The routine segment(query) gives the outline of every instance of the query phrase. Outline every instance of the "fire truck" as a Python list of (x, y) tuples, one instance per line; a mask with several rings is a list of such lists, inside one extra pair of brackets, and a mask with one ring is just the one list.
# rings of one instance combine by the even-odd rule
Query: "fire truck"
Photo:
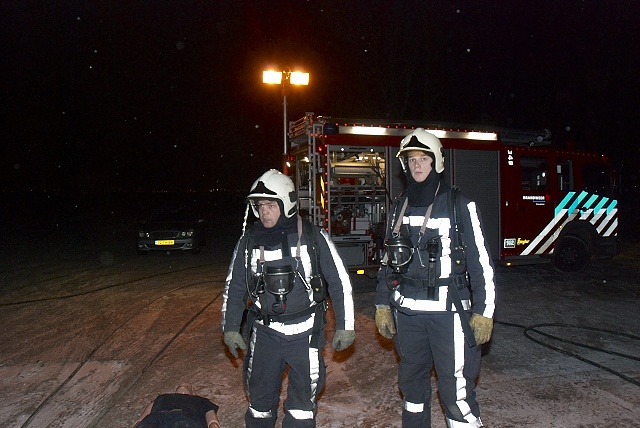
[(480, 210), (490, 253), (494, 260), (506, 265), (542, 262), (550, 262), (560, 272), (580, 272), (593, 260), (617, 255), (618, 210), (615, 195), (615, 175), (612, 163), (604, 156), (575, 150), (559, 150), (552, 148), (549, 130), (487, 129), (449, 124), (396, 122), (330, 118), (307, 113), (302, 119), (289, 122), (288, 133), (290, 148), (285, 154), (286, 172), (294, 181), (298, 192), (300, 212), (316, 224), (327, 230), (347, 265), (353, 270), (365, 271), (378, 266), (384, 251), (385, 225), (393, 200), (404, 191), (407, 181), (396, 157), (401, 139), (419, 126), (441, 139), (444, 150), (446, 182), (460, 188), (463, 194), (476, 202)]

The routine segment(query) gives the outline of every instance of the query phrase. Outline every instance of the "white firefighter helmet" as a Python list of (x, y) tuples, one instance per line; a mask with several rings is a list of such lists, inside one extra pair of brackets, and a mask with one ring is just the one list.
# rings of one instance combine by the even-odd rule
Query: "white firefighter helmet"
[(403, 170), (407, 173), (409, 165), (405, 164), (408, 152), (416, 150), (426, 152), (433, 155), (434, 160), (433, 169), (438, 173), (442, 173), (444, 170), (444, 157), (442, 151), (442, 145), (439, 139), (433, 134), (422, 128), (417, 128), (412, 132), (404, 137), (400, 144), (400, 148), (396, 156), (400, 160)]
[[(249, 202), (257, 200), (266, 199), (281, 200), (284, 210), (283, 214), (288, 218), (292, 217), (297, 211), (297, 198), (294, 184), (290, 178), (279, 171), (274, 169), (270, 169), (258, 178), (253, 184), (247, 198)], [(260, 217), (257, 209), (252, 203), (252, 209), (256, 217)]]

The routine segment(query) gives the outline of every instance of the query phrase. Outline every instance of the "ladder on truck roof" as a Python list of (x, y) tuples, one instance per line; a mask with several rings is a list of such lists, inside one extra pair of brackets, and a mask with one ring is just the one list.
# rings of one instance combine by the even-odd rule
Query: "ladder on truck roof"
[(305, 116), (295, 121), (290, 121), (288, 135), (292, 146), (297, 146), (308, 142), (308, 138), (314, 124), (323, 124), (334, 122), (341, 128), (357, 129), (361, 127), (384, 128), (391, 130), (400, 128), (405, 129), (410, 129), (421, 127), (432, 130), (454, 131), (459, 139), (464, 134), (471, 132), (492, 132), (496, 134), (500, 142), (507, 145), (525, 146), (529, 147), (546, 146), (552, 144), (550, 129), (544, 129), (540, 131), (505, 128), (500, 128), (482, 131), (477, 131), (485, 127), (443, 123), (423, 123), (394, 121), (351, 119), (334, 118), (321, 116), (316, 117), (313, 112), (306, 112)]
[(497, 130), (498, 138), (504, 144), (533, 147), (536, 146), (545, 146), (551, 144), (551, 133), (549, 129), (544, 129), (540, 132), (536, 131), (532, 131), (508, 129)]
[(302, 144), (307, 141), (307, 137), (312, 126), (314, 122), (314, 112), (306, 112), (305, 116), (295, 121), (290, 121), (289, 124), (288, 136), (292, 146), (296, 146)]

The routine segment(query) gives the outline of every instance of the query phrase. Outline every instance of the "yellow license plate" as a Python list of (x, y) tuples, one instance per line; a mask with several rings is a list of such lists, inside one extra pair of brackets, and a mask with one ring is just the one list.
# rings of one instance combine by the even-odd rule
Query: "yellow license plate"
[(174, 245), (174, 240), (157, 240), (156, 239), (155, 244), (160, 246), (163, 245)]

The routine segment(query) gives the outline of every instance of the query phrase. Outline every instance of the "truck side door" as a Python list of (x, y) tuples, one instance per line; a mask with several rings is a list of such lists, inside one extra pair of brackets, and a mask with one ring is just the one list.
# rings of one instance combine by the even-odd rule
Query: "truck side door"
[(507, 150), (512, 154), (512, 165), (508, 166), (510, 184), (507, 191), (509, 208), (505, 210), (506, 216), (504, 227), (503, 245), (506, 252), (512, 251), (511, 255), (525, 255), (542, 254), (548, 251), (548, 243), (540, 242), (546, 234), (545, 230), (553, 216), (553, 209), (554, 205), (550, 189), (551, 184), (550, 163), (548, 156), (543, 153), (539, 154), (531, 151), (513, 149)]

